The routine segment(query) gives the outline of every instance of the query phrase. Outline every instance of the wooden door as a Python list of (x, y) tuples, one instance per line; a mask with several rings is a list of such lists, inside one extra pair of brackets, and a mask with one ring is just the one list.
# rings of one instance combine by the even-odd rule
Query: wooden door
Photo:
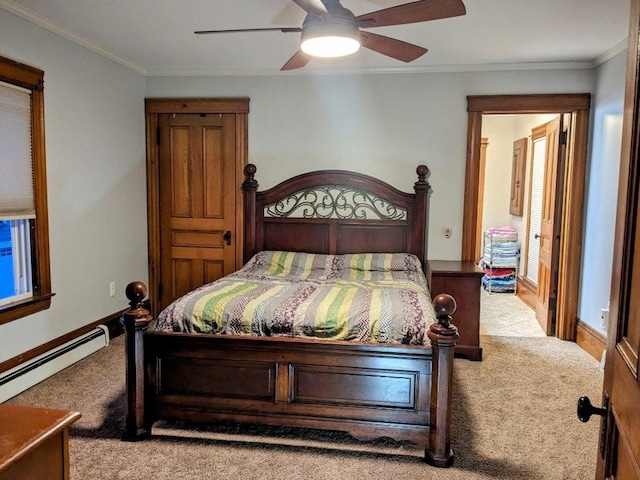
[(555, 335), (555, 325), (554, 318), (557, 293), (557, 257), (555, 257), (558, 240), (556, 229), (556, 218), (559, 214), (558, 196), (558, 178), (561, 165), (560, 152), (560, 127), (561, 122), (560, 117), (549, 122), (546, 126), (546, 148), (540, 225), (539, 242), (539, 252), (537, 290), (536, 318), (547, 335)]
[[(149, 294), (152, 311), (155, 315), (174, 298), (186, 291), (236, 269), (242, 265), (243, 226), (244, 220), (241, 184), (248, 154), (247, 147), (249, 98), (161, 98), (145, 100), (147, 140), (147, 204), (149, 264)], [(230, 232), (230, 245), (225, 238), (226, 232)]]
[(639, 377), (640, 321), (640, 210), (638, 206), (640, 174), (640, 111), (638, 89), (638, 46), (640, 18), (640, 0), (632, 0), (631, 5), (631, 15), (620, 175), (612, 281), (610, 317), (603, 394), (604, 409), (593, 413), (605, 414), (601, 423), (600, 447), (597, 466), (596, 479), (636, 480), (640, 478), (640, 382)]
[(161, 309), (173, 300), (193, 289), (217, 279), (234, 271), (236, 255), (234, 238), (237, 234), (235, 227), (236, 201), (235, 190), (240, 187), (235, 175), (235, 119), (233, 114), (162, 114), (158, 116), (159, 136), (160, 232)]

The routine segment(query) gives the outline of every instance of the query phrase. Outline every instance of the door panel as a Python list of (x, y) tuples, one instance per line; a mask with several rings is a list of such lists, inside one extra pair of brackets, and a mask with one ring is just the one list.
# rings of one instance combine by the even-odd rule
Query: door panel
[(524, 196), (526, 169), (527, 147), (528, 138), (524, 137), (515, 141), (513, 145), (512, 168), (511, 190), (510, 201), (510, 215), (522, 216), (524, 209)]
[(236, 206), (235, 149), (235, 120), (232, 114), (160, 114), (158, 118), (160, 144), (159, 151), (161, 282), (163, 286), (159, 308), (164, 308), (173, 300), (193, 289), (234, 271), (236, 255), (234, 241), (229, 246), (223, 237), (227, 231), (234, 235)]
[(560, 147), (560, 138), (559, 134), (561, 123), (559, 119), (554, 119), (546, 125), (546, 148), (542, 202), (539, 239), (540, 244), (538, 272), (536, 317), (546, 335), (555, 335), (555, 329), (553, 320), (556, 296), (556, 280), (557, 270), (554, 265), (554, 250), (556, 246), (555, 221), (557, 214), (557, 190)]
[(640, 112), (638, 102), (638, 74), (639, 70), (638, 43), (640, 23), (640, 0), (632, 0), (627, 69), (627, 74), (617, 215), (610, 306), (610, 329), (608, 336), (603, 393), (603, 398), (609, 401), (601, 431), (604, 444), (598, 457), (596, 479), (637, 480), (640, 476), (640, 382), (638, 377), (640, 338), (640, 255), (640, 208), (638, 210), (640, 173), (640, 155), (638, 142), (640, 142)]

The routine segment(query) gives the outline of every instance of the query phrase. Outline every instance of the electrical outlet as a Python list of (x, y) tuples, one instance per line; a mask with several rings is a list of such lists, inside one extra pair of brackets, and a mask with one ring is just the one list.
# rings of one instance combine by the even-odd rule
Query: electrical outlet
[(609, 315), (609, 309), (607, 305), (607, 308), (601, 308), (601, 326), (603, 330), (607, 331), (608, 327)]
[(112, 282), (110, 282), (109, 287), (110, 297), (114, 297), (116, 294), (116, 282), (114, 281)]

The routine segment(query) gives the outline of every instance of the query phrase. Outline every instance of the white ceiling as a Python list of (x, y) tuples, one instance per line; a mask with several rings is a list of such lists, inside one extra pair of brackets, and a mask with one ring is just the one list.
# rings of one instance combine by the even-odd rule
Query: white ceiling
[[(284, 72), (278, 70), (299, 48), (299, 34), (270, 32), (196, 36), (194, 30), (300, 26), (306, 13), (291, 0), (0, 0), (0, 7), (84, 46), (145, 75), (239, 75), (380, 72), (406, 71), (413, 72), (548, 68), (575, 68), (595, 66), (624, 49), (628, 32), (629, 0), (464, 0), (468, 13), (464, 16), (416, 24), (372, 29), (375, 33), (393, 37), (428, 48), (429, 52), (414, 62), (406, 64), (365, 49), (343, 59), (323, 60), (315, 59), (302, 69)], [(342, 0), (343, 5), (357, 15), (408, 2), (401, 0)]]

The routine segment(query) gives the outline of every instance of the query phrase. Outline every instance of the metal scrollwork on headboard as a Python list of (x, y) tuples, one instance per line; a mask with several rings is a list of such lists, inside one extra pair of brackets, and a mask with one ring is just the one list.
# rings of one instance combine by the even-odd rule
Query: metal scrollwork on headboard
[(362, 219), (407, 220), (407, 209), (395, 205), (380, 197), (355, 188), (337, 185), (328, 185), (303, 190), (290, 195), (274, 203), (264, 207), (264, 217), (317, 218), (324, 219), (331, 218), (364, 220)]

